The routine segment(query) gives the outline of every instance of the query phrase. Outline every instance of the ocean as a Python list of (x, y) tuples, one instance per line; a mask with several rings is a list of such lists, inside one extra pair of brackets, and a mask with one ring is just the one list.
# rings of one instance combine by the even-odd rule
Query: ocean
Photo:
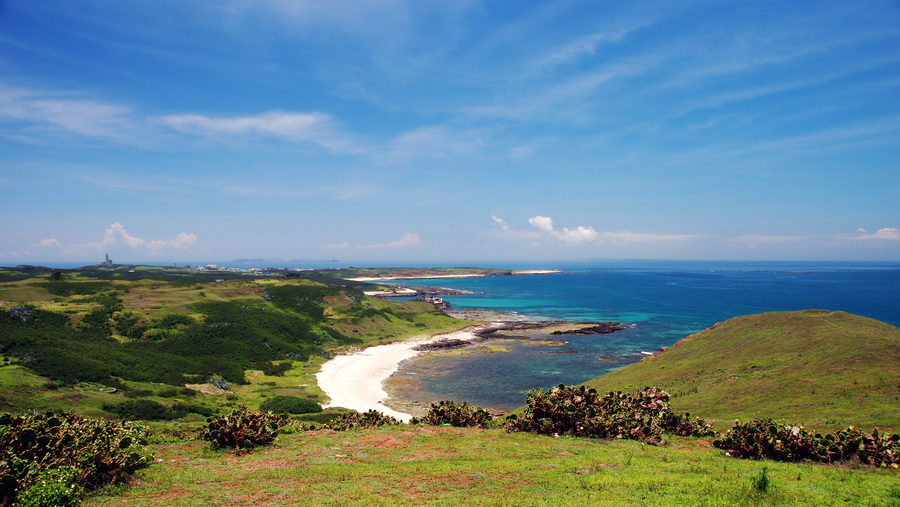
[(534, 346), (525, 341), (505, 340), (481, 353), (428, 355), (405, 363), (391, 381), (395, 396), (423, 404), (447, 398), (492, 408), (511, 409), (523, 405), (529, 389), (580, 383), (626, 365), (692, 334), (735, 316), (771, 311), (786, 311), (812, 308), (844, 311), (900, 325), (900, 263), (633, 261), (610, 261), (604, 262), (545, 265), (540, 268), (563, 270), (557, 274), (483, 278), (413, 280), (401, 282), (408, 285), (437, 286), (469, 291), (467, 295), (445, 297), (455, 309), (483, 309), (516, 313), (528, 319), (604, 322), (613, 321), (628, 325), (628, 329), (607, 335), (563, 336), (566, 343), (553, 346)]

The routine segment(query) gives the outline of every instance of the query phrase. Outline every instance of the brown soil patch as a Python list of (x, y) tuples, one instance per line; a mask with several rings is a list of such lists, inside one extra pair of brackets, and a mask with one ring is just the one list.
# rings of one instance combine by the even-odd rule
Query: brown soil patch
[(445, 449), (431, 449), (433, 450), (419, 451), (406, 455), (401, 458), (398, 458), (398, 461), (420, 461), (437, 458), (443, 456), (452, 456), (459, 453)]
[(217, 388), (211, 384), (206, 384), (185, 384), (185, 387), (199, 392), (203, 394), (216, 395), (221, 395), (227, 392)]

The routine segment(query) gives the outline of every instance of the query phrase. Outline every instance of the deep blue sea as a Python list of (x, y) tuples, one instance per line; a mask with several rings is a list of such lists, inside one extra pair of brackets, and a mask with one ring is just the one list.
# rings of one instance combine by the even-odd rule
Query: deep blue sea
[(486, 278), (413, 280), (402, 282), (409, 285), (439, 286), (469, 291), (469, 295), (444, 297), (456, 308), (485, 309), (518, 313), (530, 318), (577, 321), (616, 321), (634, 327), (609, 335), (567, 336), (568, 344), (554, 347), (536, 347), (523, 342), (503, 341), (509, 352), (429, 357), (408, 362), (397, 375), (418, 385), (409, 397), (421, 402), (452, 399), (488, 407), (513, 408), (523, 405), (528, 389), (579, 383), (638, 360), (647, 352), (652, 352), (731, 317), (769, 311), (800, 310), (810, 308), (845, 311), (900, 325), (900, 263), (610, 261), (591, 263), (545, 265), (540, 268), (565, 270), (557, 274)]

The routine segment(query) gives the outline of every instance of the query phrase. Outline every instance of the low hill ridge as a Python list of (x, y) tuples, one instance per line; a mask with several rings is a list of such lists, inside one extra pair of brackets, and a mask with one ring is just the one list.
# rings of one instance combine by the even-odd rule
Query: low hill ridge
[(664, 388), (674, 396), (671, 403), (674, 410), (688, 411), (726, 426), (736, 418), (745, 420), (757, 417), (771, 417), (827, 430), (854, 425), (895, 430), (900, 426), (900, 386), (897, 381), (900, 370), (900, 328), (873, 319), (838, 311), (804, 310), (793, 312), (770, 312), (733, 318), (690, 336), (657, 354), (586, 383), (600, 391), (629, 390), (648, 385)]

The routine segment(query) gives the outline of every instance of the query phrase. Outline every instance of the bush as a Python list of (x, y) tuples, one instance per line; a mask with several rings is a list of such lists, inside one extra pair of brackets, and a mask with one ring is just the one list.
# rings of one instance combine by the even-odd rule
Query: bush
[(77, 506), (84, 490), (77, 484), (77, 478), (80, 472), (76, 467), (63, 467), (62, 468), (46, 470), (36, 477), (35, 481), (18, 494), (15, 503), (16, 507), (45, 507), (49, 506), (60, 507)]
[(400, 425), (402, 422), (393, 417), (385, 415), (380, 412), (374, 410), (370, 410), (364, 413), (350, 413), (342, 415), (330, 421), (324, 425), (324, 428), (331, 429), (337, 431), (345, 431), (353, 429), (362, 429), (390, 425)]
[(277, 436), (280, 430), (287, 422), (288, 418), (285, 414), (278, 415), (249, 412), (246, 407), (242, 406), (229, 414), (207, 419), (208, 427), (199, 434), (201, 439), (210, 441), (212, 449), (231, 448), (240, 451), (271, 444)]
[(493, 420), (492, 415), (485, 410), (477, 406), (471, 406), (464, 402), (461, 404), (447, 399), (436, 404), (431, 404), (431, 407), (424, 417), (420, 419), (414, 419), (412, 423), (419, 423), (436, 426), (444, 425), (448, 425), (456, 427), (478, 427), (483, 428), (490, 424)]
[(70, 505), (81, 493), (81, 489), (89, 490), (123, 479), (138, 469), (148, 466), (153, 460), (146, 447), (147, 431), (141, 427), (128, 423), (86, 418), (73, 414), (48, 413), (17, 416), (9, 414), (0, 415), (0, 505)]
[(710, 436), (716, 433), (709, 424), (698, 418), (692, 420), (688, 414), (681, 415), (673, 414), (668, 407), (669, 394), (656, 388), (645, 388), (630, 395), (619, 392), (611, 392), (601, 398), (596, 391), (582, 386), (574, 387), (560, 386), (549, 390), (533, 390), (529, 392), (524, 416), (520, 418), (514, 415), (508, 418), (507, 431), (527, 431), (541, 434), (613, 439), (632, 439), (651, 444), (659, 443), (663, 432), (671, 429), (682, 435)]
[(856, 459), (865, 464), (880, 466), (892, 466), (900, 464), (900, 434), (880, 434), (876, 429), (870, 434), (850, 427), (835, 434), (811, 434), (801, 426), (795, 425), (777, 424), (771, 419), (756, 419), (745, 424), (737, 422), (725, 435), (713, 442), (713, 446), (727, 451), (727, 455), (748, 459), (761, 459), (766, 458), (779, 461), (796, 462), (808, 461), (829, 463)]
[(285, 361), (277, 364), (272, 362), (255, 362), (251, 363), (250, 368), (262, 371), (263, 374), (269, 376), (283, 376), (285, 372), (289, 371), (292, 367), (290, 362)]
[(139, 420), (167, 420), (176, 418), (168, 407), (152, 400), (136, 399), (138, 400), (130, 400), (114, 405), (104, 404), (103, 409), (113, 413), (124, 419)]
[(319, 404), (312, 400), (300, 398), (292, 396), (276, 396), (263, 401), (260, 407), (260, 411), (265, 412), (271, 412), (279, 414), (298, 414), (317, 413), (323, 410)]

